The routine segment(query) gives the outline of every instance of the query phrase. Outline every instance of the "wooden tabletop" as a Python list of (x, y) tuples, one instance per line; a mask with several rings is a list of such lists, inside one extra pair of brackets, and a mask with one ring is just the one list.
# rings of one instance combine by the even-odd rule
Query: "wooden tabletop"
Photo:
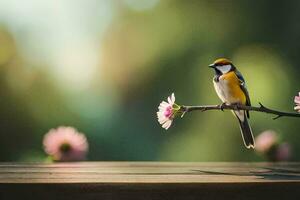
[[(256, 199), (265, 198), (271, 195), (273, 199), (281, 197), (300, 197), (300, 163), (280, 163), (276, 164), (270, 163), (188, 163), (166, 162), (84, 162), (80, 163), (62, 163), (54, 164), (32, 163), (0, 163), (0, 199), (11, 199), (20, 195), (25, 198), (26, 195), (45, 199), (58, 198), (67, 199), (91, 199), (95, 198), (108, 199), (133, 199), (139, 197), (151, 199), (193, 199), (198, 197), (202, 197), (206, 199), (214, 199), (218, 197), (233, 199), (240, 199), (241, 195), (246, 199)], [(35, 195), (31, 196), (33, 191)]]
[(280, 164), (264, 163), (184, 163), (162, 162), (84, 162), (82, 163), (34, 164), (27, 164), (5, 163), (0, 164), (0, 183), (242, 183), (253, 182), (257, 183), (272, 182), (300, 182), (300, 163), (284, 163)]

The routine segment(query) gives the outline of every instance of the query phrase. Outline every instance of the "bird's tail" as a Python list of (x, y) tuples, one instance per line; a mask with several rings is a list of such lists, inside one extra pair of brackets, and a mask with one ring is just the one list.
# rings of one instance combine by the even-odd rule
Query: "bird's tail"
[(255, 146), (254, 138), (252, 132), (250, 125), (247, 118), (246, 113), (245, 111), (234, 111), (235, 114), (238, 119), (242, 136), (244, 143), (246, 147), (246, 148), (251, 149), (249, 148), (254, 148)]

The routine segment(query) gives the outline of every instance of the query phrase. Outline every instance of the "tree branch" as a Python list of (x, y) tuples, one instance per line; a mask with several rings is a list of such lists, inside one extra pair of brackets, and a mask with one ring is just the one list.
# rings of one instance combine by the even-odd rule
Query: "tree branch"
[(237, 104), (228, 105), (226, 104), (217, 105), (213, 105), (193, 106), (181, 106), (181, 111), (183, 112), (183, 116), (186, 113), (197, 110), (201, 111), (216, 110), (243, 110), (260, 112), (277, 115), (273, 118), (274, 120), (284, 116), (287, 117), (300, 117), (300, 114), (298, 113), (292, 113), (279, 111), (267, 108), (263, 104), (259, 103), (260, 105), (260, 107), (249, 106)]

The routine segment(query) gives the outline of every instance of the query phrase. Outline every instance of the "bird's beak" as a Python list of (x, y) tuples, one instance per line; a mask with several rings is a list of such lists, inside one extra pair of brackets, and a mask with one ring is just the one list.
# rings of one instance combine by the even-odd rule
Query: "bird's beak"
[(213, 63), (208, 66), (211, 68), (215, 68), (215, 64)]

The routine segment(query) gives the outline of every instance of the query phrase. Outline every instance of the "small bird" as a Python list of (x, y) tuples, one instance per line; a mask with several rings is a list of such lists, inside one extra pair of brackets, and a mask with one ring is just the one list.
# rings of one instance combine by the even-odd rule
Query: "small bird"
[[(222, 100), (223, 104), (232, 105), (240, 105), (238, 104), (244, 105), (251, 106), (250, 98), (245, 83), (245, 81), (242, 75), (236, 68), (231, 61), (225, 58), (220, 58), (216, 60), (212, 64), (208, 66), (215, 70), (215, 75), (213, 79), (214, 87), (219, 98)], [(233, 113), (237, 118), (239, 122), (240, 128), (245, 146), (249, 149), (255, 147), (254, 139), (251, 128), (249, 124), (248, 120), (250, 116), (249, 111), (239, 110), (234, 110)]]

